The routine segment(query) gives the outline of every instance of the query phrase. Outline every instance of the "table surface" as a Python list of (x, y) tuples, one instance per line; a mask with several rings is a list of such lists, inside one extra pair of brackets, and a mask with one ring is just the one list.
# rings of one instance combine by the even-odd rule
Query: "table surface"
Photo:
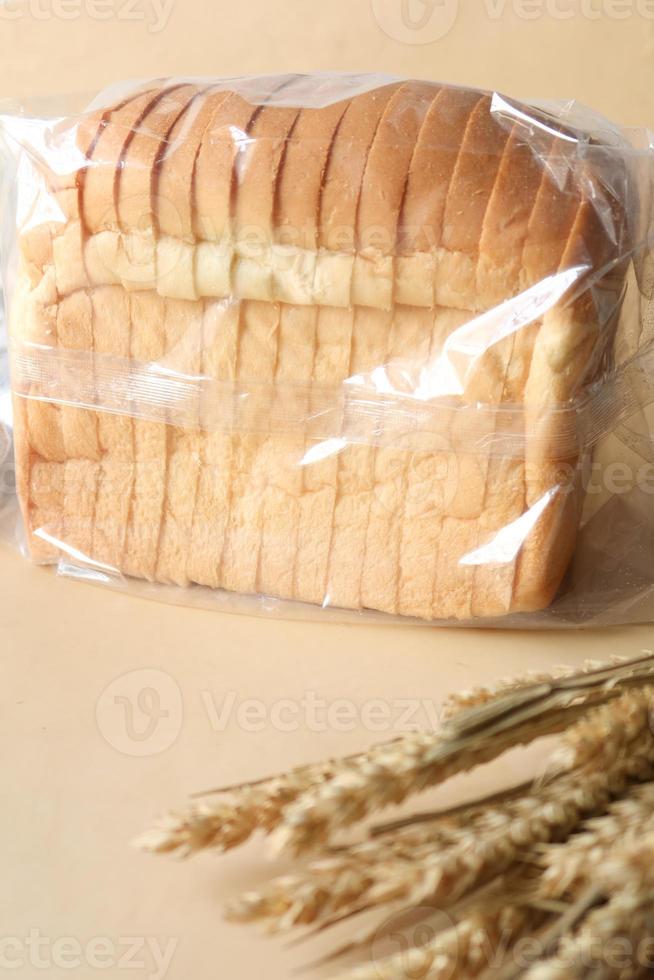
[[(16, 977), (91, 977), (103, 956), (103, 977), (124, 977), (131, 948), (132, 978), (283, 978), (327, 948), (327, 940), (289, 951), (278, 941), (222, 923), (223, 899), (288, 866), (257, 841), (221, 859), (205, 855), (184, 863), (137, 853), (128, 844), (158, 813), (200, 789), (284, 770), (292, 765), (358, 749), (413, 725), (432, 725), (444, 694), (517, 672), (641, 651), (653, 643), (651, 627), (550, 634), (291, 621), (170, 605), (80, 583), (31, 566), (9, 545), (0, 548), (0, 647), (3, 667), (0, 755), (2, 769), (0, 921), (10, 944), (1, 948)], [(520, 96), (577, 97), (625, 124), (654, 124), (654, 11), (644, 2), (533, 3), (447, 2), (437, 10), (442, 21), (408, 29), (399, 18), (400, 0), (334, 0), (315, 9), (303, 0), (251, 0), (226, 9), (214, 0), (151, 0), (128, 7), (124, 0), (0, 1), (0, 98), (96, 89), (116, 78), (173, 73), (204, 74), (323, 69), (384, 71), (496, 87)], [(546, 750), (538, 745), (434, 792), (414, 805), (448, 803), (534, 774)], [(418, 24), (423, 0), (413, 0)]]

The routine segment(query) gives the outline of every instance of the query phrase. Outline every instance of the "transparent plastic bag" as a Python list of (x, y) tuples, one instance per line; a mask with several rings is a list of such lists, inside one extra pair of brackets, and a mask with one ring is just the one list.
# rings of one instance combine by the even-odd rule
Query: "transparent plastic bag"
[(375, 611), (420, 621), (511, 626), (617, 623), (649, 618), (654, 562), (654, 463), (649, 421), (654, 363), (650, 334), (651, 142), (647, 131), (623, 131), (577, 103), (528, 105), (497, 94), (377, 76), (294, 75), (256, 78), (156, 80), (115, 86), (82, 112), (7, 111), (0, 119), (5, 155), (3, 186), (3, 277), (9, 323), (17, 493), (28, 554), (69, 574), (181, 601), (245, 609)]

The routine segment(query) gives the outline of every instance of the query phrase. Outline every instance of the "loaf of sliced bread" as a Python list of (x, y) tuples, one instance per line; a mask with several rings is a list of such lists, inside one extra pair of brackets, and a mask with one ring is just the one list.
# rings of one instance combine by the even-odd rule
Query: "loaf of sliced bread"
[[(309, 101), (307, 78), (288, 76), (248, 84), (174, 81), (143, 86), (121, 102), (56, 125), (52, 144), (69, 147), (67, 168), (27, 149), (36, 205), (19, 233), (20, 261), (10, 320), (13, 344), (21, 359), (15, 374), (15, 431), (19, 495), (33, 559), (50, 563), (62, 555), (129, 576), (435, 619), (472, 619), (542, 609), (557, 592), (574, 548), (581, 500), (582, 450), (559, 450), (561, 412), (601, 370), (619, 305), (628, 232), (625, 205), (583, 152), (591, 138), (538, 111), (479, 91), (415, 81), (343, 87), (343, 98)], [(126, 386), (123, 404), (105, 405), (101, 386), (77, 401), (64, 351), (86, 353), (96, 373), (144, 365), (192, 380), (183, 420), (162, 396), (158, 415), (140, 415)], [(357, 390), (361, 416), (391, 393), (408, 412), (448, 402), (447, 420), (424, 440), (408, 421), (403, 435), (387, 410), (365, 438), (352, 437), (351, 402), (336, 394)], [(283, 427), (262, 411), (244, 427), (216, 424), (215, 391), (282, 391), (298, 425)], [(22, 368), (33, 350), (57, 352), (63, 397)], [(525, 434), (523, 452), (503, 451), (500, 430), (508, 408), (515, 410), (514, 428)], [(485, 441), (471, 437), (471, 405), (492, 419)], [(325, 392), (335, 392), (324, 432)]]

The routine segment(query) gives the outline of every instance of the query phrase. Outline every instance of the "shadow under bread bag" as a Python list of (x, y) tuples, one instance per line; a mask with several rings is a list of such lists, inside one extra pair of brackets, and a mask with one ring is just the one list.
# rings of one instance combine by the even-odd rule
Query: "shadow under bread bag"
[(255, 78), (151, 81), (114, 88), (77, 115), (4, 114), (1, 121), (4, 146), (4, 282), (9, 327), (16, 483), (28, 555), (80, 576), (149, 591), (142, 583), (161, 583), (160, 597), (246, 609), (285, 609), (276, 599), (344, 610), (368, 610), (426, 621), (507, 626), (594, 624), (654, 618), (654, 451), (648, 420), (654, 361), (648, 317), (651, 155), (648, 133), (623, 131), (574, 103), (529, 105), (490, 92), (374, 76), (293, 75)]

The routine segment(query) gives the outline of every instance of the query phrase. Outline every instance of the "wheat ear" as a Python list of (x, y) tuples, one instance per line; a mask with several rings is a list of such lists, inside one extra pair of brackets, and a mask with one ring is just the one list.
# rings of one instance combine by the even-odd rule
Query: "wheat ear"
[[(584, 980), (588, 977), (614, 978), (621, 980), (648, 974), (654, 966), (654, 953), (651, 940), (654, 919), (654, 834), (650, 833), (638, 842), (617, 848), (596, 870), (596, 890), (598, 901), (605, 897), (605, 903), (586, 914), (574, 934), (563, 936), (554, 955), (532, 967), (525, 975), (526, 980)], [(619, 942), (622, 956), (617, 960), (615, 951)], [(644, 953), (643, 938), (649, 938), (649, 946)]]
[(134, 843), (147, 851), (190, 853), (208, 847), (224, 851), (246, 841), (257, 828), (267, 834), (278, 827), (277, 845), (297, 852), (324, 843), (330, 833), (346, 827), (384, 806), (400, 803), (410, 795), (491, 760), (509, 748), (564, 730), (594, 705), (611, 700), (623, 686), (647, 683), (654, 671), (654, 656), (527, 686), (460, 713), (448, 721), (438, 733), (412, 733), (351, 757), (303, 767), (290, 773), (201, 797), (181, 812), (168, 815)]
[[(355, 769), (337, 770), (329, 781), (309, 789), (284, 810), (274, 839), (277, 849), (298, 853), (323, 844), (330, 836), (391, 802), (398, 804), (412, 794), (441, 783), (453, 776), (496, 758), (509, 748), (530, 742), (539, 736), (562, 732), (588, 712), (592, 706), (618, 696), (619, 688), (572, 686), (550, 690), (541, 685), (529, 695), (524, 691), (465, 713), (447, 724), (439, 737), (422, 744), (415, 753), (409, 753), (407, 744), (389, 751), (387, 755), (366, 758)], [(565, 768), (563, 760), (556, 760), (559, 766)], [(572, 679), (568, 678), (558, 684), (570, 683)]]
[[(287, 818), (296, 831), (288, 836), (295, 851), (321, 843), (326, 837), (327, 826), (335, 808), (341, 808), (336, 823), (345, 827), (375, 809), (402, 802), (407, 796), (492, 759), (512, 745), (563, 730), (580, 711), (578, 706), (570, 705), (517, 731), (501, 732), (490, 740), (471, 745), (445, 736), (417, 733), (374, 747), (369, 752), (342, 760), (308, 767), (254, 784), (199, 798), (183, 810), (166, 815), (134, 842), (136, 847), (157, 853), (178, 852), (185, 856), (205, 848), (225, 851), (243, 843), (257, 830), (269, 833)], [(293, 811), (293, 805), (301, 800), (303, 805), (299, 812)]]
[(643, 663), (647, 655), (635, 659), (616, 655), (607, 660), (586, 660), (581, 668), (576, 668), (569, 665), (557, 665), (549, 671), (528, 671), (522, 674), (500, 678), (490, 685), (480, 686), (449, 694), (444, 700), (442, 708), (442, 718), (448, 719), (470, 708), (478, 707), (525, 688), (599, 671), (609, 670), (630, 663)]
[(539, 887), (539, 894), (546, 898), (561, 898), (593, 883), (598, 867), (603, 867), (618, 843), (625, 844), (636, 842), (654, 831), (654, 783), (632, 786), (626, 795), (612, 804), (605, 815), (587, 821), (579, 834), (570, 839), (565, 845), (556, 844), (545, 847), (542, 859), (544, 871)]
[(572, 771), (496, 807), (461, 812), (442, 827), (438, 819), (343, 849), (339, 854), (313, 863), (301, 874), (277, 879), (260, 892), (252, 892), (228, 904), (228, 917), (242, 922), (262, 918), (273, 921), (279, 930), (397, 901), (412, 905), (425, 902), (445, 909), (483, 884), (511, 868), (537, 844), (566, 838), (587, 816), (603, 811), (613, 796), (623, 791), (629, 780), (654, 773), (654, 737), (648, 725), (649, 693), (629, 692), (609, 706), (593, 713), (601, 716), (596, 729), (601, 732), (611, 715), (615, 719), (630, 718), (630, 723), (621, 727), (621, 737), (610, 740), (601, 766)]
[(485, 913), (479, 908), (472, 909), (464, 920), (443, 931), (427, 943), (363, 965), (334, 980), (436, 980), (472, 980), (486, 971), (493, 961), (501, 961), (510, 947), (543, 917), (528, 906), (507, 905)]

